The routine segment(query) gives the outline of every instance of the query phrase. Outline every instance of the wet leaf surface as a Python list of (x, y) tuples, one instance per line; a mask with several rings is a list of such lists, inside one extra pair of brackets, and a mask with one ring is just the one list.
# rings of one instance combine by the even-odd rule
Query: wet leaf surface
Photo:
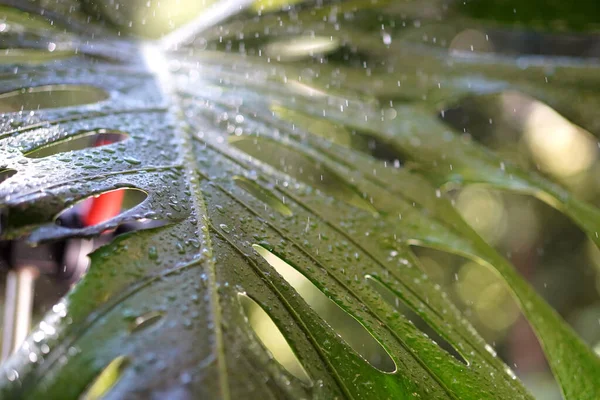
[[(257, 14), (257, 5), (172, 50), (161, 49), (159, 44), (116, 34), (119, 15), (104, 16), (112, 23), (96, 22), (77, 2), (50, 2), (44, 14), (67, 30), (52, 29), (35, 2), (25, 6), (35, 19), (5, 7), (1, 10), (17, 29), (7, 37), (7, 48), (28, 52), (34, 36), (78, 49), (74, 56), (21, 65), (18, 57), (0, 64), (0, 180), (1, 237), (35, 243), (96, 235), (125, 223), (145, 219), (167, 221), (163, 227), (122, 235), (92, 254), (90, 270), (33, 332), (23, 347), (4, 365), (0, 383), (0, 398), (79, 398), (112, 364), (110, 383), (97, 390), (108, 398), (276, 398), (531, 399), (509, 368), (500, 361), (439, 288), (422, 272), (410, 246), (417, 245), (463, 255), (501, 275), (535, 330), (566, 400), (600, 399), (600, 360), (505, 260), (461, 219), (441, 190), (450, 185), (482, 184), (536, 196), (571, 217), (599, 245), (600, 211), (539, 174), (503, 160), (439, 120), (437, 112), (458, 99), (512, 89), (537, 97), (593, 134), (600, 133), (597, 111), (598, 65), (592, 61), (455, 55), (414, 40), (414, 28), (437, 18), (420, 15), (415, 3), (357, 1), (322, 5), (308, 4)], [(355, 320), (389, 356), (395, 368), (380, 370), (364, 358), (296, 292), (293, 284), (256, 251), (257, 247), (288, 265)], [(54, 224), (59, 212), (89, 197), (124, 187), (148, 194), (146, 200), (104, 223), (78, 229)], [(298, 380), (273, 358), (251, 329), (238, 298), (242, 292), (270, 316), (308, 376)], [(411, 309), (458, 354), (451, 356), (380, 295), (373, 280)], [(63, 147), (89, 132), (118, 132), (128, 139), (100, 147)], [(54, 149), (60, 150), (34, 158), (34, 149)], [(311, 39), (300, 33), (315, 32)]]

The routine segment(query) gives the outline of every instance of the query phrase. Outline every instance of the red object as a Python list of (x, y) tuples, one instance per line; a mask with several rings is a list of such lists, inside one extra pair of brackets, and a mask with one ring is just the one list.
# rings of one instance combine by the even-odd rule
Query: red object
[[(93, 226), (112, 219), (120, 213), (122, 206), (125, 190), (121, 189), (117, 189), (100, 195), (98, 197), (91, 199), (91, 203), (86, 213), (83, 217), (84, 226)], [(101, 139), (96, 141), (94, 146), (96, 147), (113, 143), (113, 141), (106, 139)]]
[(105, 193), (93, 199), (87, 213), (83, 219), (84, 226), (93, 226), (111, 219), (118, 215), (120, 213), (125, 192), (121, 189)]

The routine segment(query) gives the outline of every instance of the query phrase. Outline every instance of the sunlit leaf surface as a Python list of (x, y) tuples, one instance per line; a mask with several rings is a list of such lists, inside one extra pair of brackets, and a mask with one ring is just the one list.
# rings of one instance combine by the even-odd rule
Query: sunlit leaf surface
[[(0, 392), (3, 399), (147, 398), (264, 398), (527, 399), (532, 397), (422, 269), (410, 246), (428, 247), (468, 257), (501, 278), (534, 329), (566, 400), (600, 399), (600, 359), (497, 251), (465, 223), (443, 193), (450, 188), (474, 183), (535, 196), (570, 217), (599, 245), (600, 211), (546, 176), (565, 177), (587, 167), (595, 157), (593, 134), (600, 134), (599, 101), (600, 72), (596, 61), (572, 58), (493, 55), (481, 8), (441, 2), (359, 1), (291, 4), (264, 0), (167, 50), (157, 42), (132, 38), (126, 32), (142, 33), (145, 19), (153, 36), (210, 9), (209, 2), (182, 15), (181, 4), (169, 11), (170, 1), (161, 2), (163, 15), (135, 0), (119, 11), (109, 2), (66, 1), (12, 3), (30, 14), (4, 6), (0, 12), (0, 34), (7, 54), (0, 63), (0, 181), (1, 237), (37, 243), (95, 235), (134, 220), (161, 220), (163, 227), (126, 234), (94, 252), (88, 273), (40, 323), (23, 347), (1, 368)], [(537, 101), (524, 127), (545, 176), (495, 154), (443, 122), (438, 113), (462, 99), (508, 94)], [(76, 229), (54, 222), (63, 210), (89, 197), (124, 187), (148, 194), (145, 200), (104, 223)], [(287, 361), (274, 351), (247, 313), (254, 307), (280, 331)], [(552, 157), (553, 143), (570, 143), (581, 156), (578, 160)], [(85, 137), (108, 133), (122, 135), (113, 144), (86, 148)], [(417, 318), (436, 332), (437, 344), (412, 323)], [(319, 294), (332, 301), (318, 303), (339, 313), (325, 313), (314, 300)], [(551, 26), (551, 9), (543, 18), (530, 26)], [(592, 29), (584, 13), (576, 15), (582, 29)], [(353, 339), (342, 331), (350, 323), (356, 335)], [(520, 23), (527, 27), (533, 21), (525, 16)], [(549, 130), (562, 126), (553, 140)], [(516, 21), (498, 16), (501, 23)]]

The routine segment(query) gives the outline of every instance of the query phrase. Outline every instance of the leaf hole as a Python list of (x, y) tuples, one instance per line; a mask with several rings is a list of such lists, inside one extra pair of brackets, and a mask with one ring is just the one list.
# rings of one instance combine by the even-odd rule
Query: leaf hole
[(0, 111), (1, 113), (58, 108), (76, 106), (100, 102), (109, 98), (109, 94), (105, 91), (99, 88), (88, 85), (47, 85), (20, 89), (0, 94)]
[(403, 315), (428, 337), (458, 361), (466, 365), (469, 364), (457, 350), (457, 349), (441, 336), (438, 333), (432, 326), (413, 310), (398, 296), (387, 286), (376, 278), (369, 275), (365, 277), (370, 285), (381, 297), (385, 301), (391, 305)]
[(472, 261), (467, 258), (441, 250), (414, 245), (410, 247), (419, 259), (418, 265), (432, 281), (438, 283), (449, 296), (452, 301), (467, 317), (487, 342), (497, 342), (512, 327), (520, 314), (519, 308), (503, 279), (492, 269)]
[(235, 183), (241, 188), (263, 202), (267, 205), (281, 214), (285, 216), (289, 216), (293, 215), (293, 214), (289, 207), (281, 200), (276, 197), (270, 192), (262, 188), (254, 182), (244, 177), (237, 176), (233, 178)]
[(91, 227), (110, 220), (142, 203), (148, 196), (145, 191), (135, 188), (121, 188), (119, 189), (106, 191), (101, 193), (95, 194), (79, 201), (73, 205), (59, 213), (55, 220), (56, 224), (71, 228)]
[(284, 173), (332, 197), (373, 214), (377, 213), (376, 209), (351, 186), (335, 172), (316, 160), (313, 160), (296, 150), (271, 140), (260, 137), (245, 137), (231, 136), (229, 139), (231, 144), (240, 150)]
[(125, 369), (129, 364), (129, 359), (124, 356), (119, 356), (110, 362), (100, 373), (88, 387), (84, 393), (80, 398), (80, 400), (99, 400), (104, 396), (118, 383), (122, 376)]
[(81, 150), (88, 148), (99, 147), (123, 141), (127, 139), (128, 135), (122, 132), (102, 129), (83, 133), (61, 140), (36, 148), (25, 153), (25, 157), (32, 158), (41, 158), (70, 151)]
[(15, 175), (17, 172), (16, 170), (12, 169), (4, 169), (0, 168), (0, 183), (1, 183)]
[[(530, 391), (535, 392), (538, 388), (530, 386), (530, 379), (534, 377), (544, 380), (549, 392), (558, 394), (560, 392), (551, 372), (546, 356), (530, 323), (524, 316), (504, 279), (487, 264), (481, 264), (468, 258), (430, 247), (410, 246), (419, 259), (419, 267), (447, 293), (449, 298), (487, 343), (484, 348), (490, 353), (504, 361), (511, 368), (505, 371), (511, 376), (519, 375)], [(565, 276), (574, 275), (574, 269), (570, 267)], [(533, 260), (525, 258), (519, 261), (529, 263)], [(515, 263), (519, 269), (527, 266)], [(523, 224), (523, 219), (514, 222)], [(563, 276), (563, 283), (569, 279)], [(555, 291), (546, 294), (556, 295)], [(580, 285), (577, 290), (582, 290)]]
[(382, 161), (388, 162), (397, 167), (405, 164), (405, 157), (394, 148), (393, 144), (388, 143), (381, 139), (373, 135), (366, 133), (355, 131), (353, 129), (353, 134), (356, 138), (352, 143), (352, 148), (362, 152), (375, 158)]
[(384, 372), (392, 372), (396, 371), (396, 365), (385, 349), (363, 325), (354, 317), (343, 309), (301, 273), (285, 261), (262, 246), (254, 244), (252, 248), (261, 256), (295, 289), (315, 312), (332, 327), (351, 348), (374, 367)]
[(244, 293), (238, 293), (238, 299), (250, 326), (260, 341), (269, 351), (278, 363), (290, 373), (301, 381), (308, 385), (312, 383), (310, 378), (289, 344), (280, 330), (266, 311), (253, 299)]
[(53, 33), (62, 32), (65, 28), (59, 19), (52, 18), (48, 15), (44, 16), (34, 12), (30, 12), (11, 6), (0, 5), (0, 23), (7, 24), (3, 31), (3, 34), (14, 32), (17, 33), (22, 33), (23, 30), (27, 29), (39, 31), (45, 30)]
[(135, 333), (153, 326), (157, 324), (163, 319), (164, 315), (163, 313), (155, 311), (150, 311), (135, 318), (132, 324), (131, 329), (131, 333)]
[(267, 44), (264, 49), (266, 55), (281, 61), (297, 61), (308, 58), (317, 57), (321, 57), (338, 49), (341, 43), (340, 39), (329, 36), (310, 36), (305, 35), (301, 36), (286, 38), (273, 41)]

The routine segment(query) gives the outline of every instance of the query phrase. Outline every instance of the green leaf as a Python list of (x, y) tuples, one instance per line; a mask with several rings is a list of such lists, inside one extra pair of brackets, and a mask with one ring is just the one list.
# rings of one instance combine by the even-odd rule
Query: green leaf
[(528, 27), (532, 26), (545, 29), (558, 30), (582, 31), (592, 29), (598, 30), (597, 10), (592, 2), (578, 1), (568, 3), (559, 1), (535, 1), (520, 2), (513, 0), (503, 0), (492, 3), (485, 2), (480, 0), (470, 0), (456, 6), (457, 11), (479, 19), (510, 24), (516, 24)]
[[(11, 171), (0, 185), (1, 238), (26, 240), (32, 245), (79, 237), (93, 237), (130, 221), (161, 220), (161, 227), (124, 234), (92, 253), (89, 271), (34, 330), (24, 346), (4, 364), (0, 384), (0, 398), (79, 398), (83, 395), (111, 398), (273, 398), (530, 399), (530, 395), (433, 281), (423, 274), (410, 246), (425, 246), (463, 255), (497, 272), (507, 284), (538, 337), (566, 400), (600, 399), (600, 359), (502, 257), (463, 221), (439, 188), (474, 183), (535, 195), (574, 219), (598, 245), (599, 211), (537, 173), (506, 162), (478, 144), (466, 140), (437, 118), (438, 109), (462, 98), (517, 89), (541, 99), (567, 115), (574, 106), (564, 99), (598, 84), (597, 65), (550, 58), (543, 60), (554, 67), (552, 89), (532, 79), (547, 73), (547, 67), (529, 59), (529, 69), (516, 59), (480, 57), (466, 58), (415, 45), (413, 38), (393, 29), (394, 38), (382, 35), (377, 18), (384, 15), (399, 28), (407, 9), (387, 2), (358, 1), (348, 5), (297, 5), (292, 12), (242, 13), (172, 50), (120, 34), (109, 26), (122, 24), (120, 14), (64, 0), (43, 11), (68, 31), (57, 33), (43, 17), (29, 21), (14, 9), (2, 12), (18, 16), (25, 33), (6, 36), (10, 51), (27, 53), (33, 46), (28, 32), (77, 50), (49, 61), (14, 59), (0, 66), (1, 171)], [(282, 269), (283, 265), (296, 271), (352, 318), (396, 367), (386, 372), (323, 317)], [(145, 201), (104, 223), (82, 229), (58, 225), (54, 220), (64, 209), (94, 195), (125, 187), (148, 193)], [(249, 298), (271, 318), (295, 354), (307, 377), (296, 377), (271, 356), (248, 322), (240, 297)], [(382, 288), (424, 320), (459, 356), (453, 356), (422, 333), (396, 305), (381, 295)], [(124, 141), (96, 148), (81, 148), (80, 137), (104, 131), (128, 135)], [(584, 111), (573, 121), (593, 131), (596, 122)], [(88, 13), (111, 20), (111, 24), (97, 23)], [(58, 154), (38, 153), (53, 148)], [(73, 151), (65, 145), (77, 141)]]

